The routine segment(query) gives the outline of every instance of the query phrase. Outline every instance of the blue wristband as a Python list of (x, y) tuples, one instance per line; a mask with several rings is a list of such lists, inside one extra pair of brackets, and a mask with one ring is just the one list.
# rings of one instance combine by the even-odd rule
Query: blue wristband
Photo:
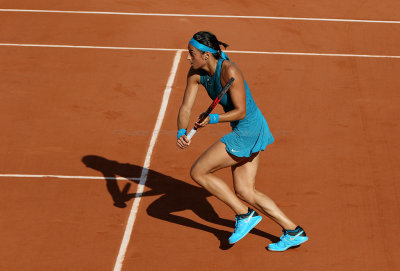
[(219, 115), (217, 114), (211, 114), (209, 115), (210, 119), (209, 124), (215, 124), (219, 122)]
[(184, 133), (186, 135), (187, 134), (187, 130), (185, 129), (180, 129), (177, 133), (177, 139), (179, 139)]

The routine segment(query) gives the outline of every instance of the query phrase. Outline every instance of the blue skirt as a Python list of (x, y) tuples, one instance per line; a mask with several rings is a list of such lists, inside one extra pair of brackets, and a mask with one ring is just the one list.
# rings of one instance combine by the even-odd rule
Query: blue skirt
[(227, 152), (237, 157), (250, 157), (254, 153), (265, 150), (266, 146), (274, 142), (274, 139), (269, 129), (267, 122), (260, 111), (258, 107), (254, 115), (250, 117), (246, 116), (246, 118), (237, 122), (231, 123), (232, 128), (232, 132), (226, 135), (219, 140), (226, 145)]

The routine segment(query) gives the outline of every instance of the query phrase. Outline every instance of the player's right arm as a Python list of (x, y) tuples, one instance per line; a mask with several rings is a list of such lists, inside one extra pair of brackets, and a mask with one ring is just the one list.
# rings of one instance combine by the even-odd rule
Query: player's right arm
[[(183, 99), (179, 111), (177, 121), (178, 130), (184, 129), (187, 130), (189, 124), (192, 108), (194, 104), (197, 95), (198, 89), (200, 82), (200, 75), (196, 70), (190, 69), (187, 76), (187, 82), (185, 91)], [(185, 136), (187, 135), (182, 135), (177, 141), (178, 146), (183, 149), (190, 145), (190, 140)]]

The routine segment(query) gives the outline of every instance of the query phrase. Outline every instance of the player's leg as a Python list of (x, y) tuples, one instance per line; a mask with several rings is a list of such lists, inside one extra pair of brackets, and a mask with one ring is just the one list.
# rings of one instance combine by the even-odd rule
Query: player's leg
[(246, 205), (240, 200), (226, 183), (212, 173), (217, 170), (235, 165), (239, 162), (227, 153), (225, 148), (225, 144), (220, 141), (217, 141), (201, 155), (191, 168), (191, 178), (212, 194), (232, 208), (236, 214), (242, 214), (246, 213), (248, 209)]
[(307, 241), (308, 239), (304, 230), (300, 226), (296, 226), (279, 208), (272, 199), (255, 189), (255, 181), (260, 159), (260, 154), (258, 153), (252, 156), (248, 161), (245, 161), (236, 165), (232, 166), (232, 170), (234, 181), (234, 185), (235, 191), (239, 198), (247, 202), (263, 213), (271, 218), (283, 228), (283, 234), (281, 237), (279, 242), (268, 245), (268, 249), (272, 251), (284, 251), (291, 247), (295, 247)]
[(249, 158), (238, 158), (230, 155), (226, 150), (225, 144), (219, 141), (218, 141), (207, 150), (195, 163), (192, 168), (191, 173), (192, 178), (211, 193), (224, 202), (234, 210), (237, 215), (235, 217), (235, 230), (228, 240), (230, 244), (232, 244), (240, 240), (263, 219), (253, 210), (249, 208), (242, 202), (225, 182), (213, 174), (216, 170), (227, 167), (231, 167)]
[(255, 181), (260, 159), (260, 154), (256, 153), (246, 161), (232, 166), (232, 172), (234, 183), (234, 188), (237, 196), (251, 205), (264, 214), (271, 218), (283, 228), (289, 230), (295, 229), (296, 225), (285, 215), (275, 203), (274, 201), (264, 194), (259, 191), (255, 188)]

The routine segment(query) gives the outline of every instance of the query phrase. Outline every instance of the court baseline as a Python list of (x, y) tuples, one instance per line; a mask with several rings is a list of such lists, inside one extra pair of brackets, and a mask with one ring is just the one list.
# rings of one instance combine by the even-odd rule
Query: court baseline
[(400, 24), (400, 21), (371, 20), (351, 19), (339, 19), (317, 18), (310, 18), (288, 17), (262, 16), (250, 16), (228, 15), (212, 15), (190, 14), (176, 14), (154, 13), (143, 13), (121, 12), (110, 12), (92, 11), (88, 11), (48, 10), (40, 10), (18, 9), (0, 9), (0, 12), (19, 12), (42, 13), (53, 13), (76, 14), (87, 14), (108, 15), (143, 16), (150, 16), (173, 17), (190, 17), (213, 18), (223, 18), (246, 19), (253, 19), (276, 20), (286, 20), (309, 21), (338, 22), (366, 23), (375, 23), (396, 24)]

